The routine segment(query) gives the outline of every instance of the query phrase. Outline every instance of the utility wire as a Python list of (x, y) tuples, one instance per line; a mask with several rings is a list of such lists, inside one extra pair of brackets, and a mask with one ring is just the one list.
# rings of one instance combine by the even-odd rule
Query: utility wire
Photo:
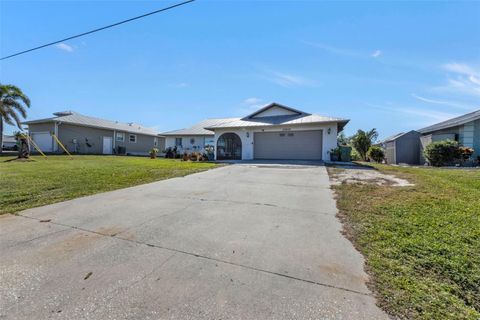
[(36, 50), (50, 46), (66, 41), (84, 36), (90, 34), (110, 28), (123, 24), (152, 15), (165, 11), (187, 4), (192, 2), (196, 0), (189, 0), (180, 3), (151, 12), (138, 16), (125, 20), (109, 25), (89, 31), (60, 40), (42, 45), (40, 46), (23, 51), (7, 56), (0, 58), (0, 60), (4, 60), (10, 58), (23, 54)]

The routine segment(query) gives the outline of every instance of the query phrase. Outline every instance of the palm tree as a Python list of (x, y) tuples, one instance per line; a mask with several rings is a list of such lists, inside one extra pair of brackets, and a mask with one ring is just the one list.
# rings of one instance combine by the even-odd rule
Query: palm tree
[(0, 84), (0, 153), (2, 152), (3, 140), (3, 121), (10, 125), (17, 125), (18, 128), (22, 130), (21, 125), (21, 117), (26, 119), (26, 108), (30, 108), (30, 99), (23, 93), (21, 89), (13, 85), (6, 85)]
[(367, 154), (368, 150), (376, 140), (378, 136), (378, 131), (374, 128), (368, 131), (358, 130), (356, 134), (351, 138), (351, 141), (352, 145), (360, 155), (361, 159), (365, 161), (367, 158)]

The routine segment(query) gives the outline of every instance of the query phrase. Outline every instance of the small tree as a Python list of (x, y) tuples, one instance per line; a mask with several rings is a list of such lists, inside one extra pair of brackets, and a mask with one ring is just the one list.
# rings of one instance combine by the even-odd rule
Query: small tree
[(367, 159), (367, 153), (369, 149), (377, 138), (378, 137), (378, 133), (375, 128), (374, 128), (369, 131), (364, 131), (359, 129), (355, 135), (351, 138), (351, 143), (360, 156), (362, 160), (366, 161)]
[(380, 163), (384, 160), (385, 156), (384, 150), (380, 147), (378, 146), (371, 146), (368, 151), (367, 154), (368, 158), (378, 163)]
[(457, 141), (450, 140), (445, 140), (441, 141), (434, 142), (426, 146), (424, 152), (424, 156), (427, 160), (430, 165), (435, 166), (442, 166), (452, 164), (457, 160), (462, 159), (462, 151), (459, 146)]

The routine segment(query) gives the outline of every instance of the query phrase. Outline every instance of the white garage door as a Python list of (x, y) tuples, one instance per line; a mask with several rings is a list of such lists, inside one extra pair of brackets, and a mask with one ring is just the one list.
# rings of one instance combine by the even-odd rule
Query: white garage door
[(313, 130), (311, 131), (294, 131), (272, 132), (260, 132), (254, 133), (254, 159), (274, 159), (297, 160), (322, 160), (322, 130)]
[[(34, 132), (30, 134), (32, 139), (40, 149), (43, 152), (52, 152), (53, 150), (53, 139), (49, 132)], [(32, 147), (32, 151), (36, 150)]]

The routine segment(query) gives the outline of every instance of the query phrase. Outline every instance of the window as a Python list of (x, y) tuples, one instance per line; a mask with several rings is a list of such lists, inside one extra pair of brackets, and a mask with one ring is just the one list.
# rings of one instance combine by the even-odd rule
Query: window
[(294, 133), (288, 133), (288, 135), (289, 137), (294, 136)]
[(154, 140), (154, 147), (157, 147), (158, 143), (158, 138), (155, 137)]
[(175, 146), (180, 147), (182, 147), (182, 138), (175, 138)]
[(280, 137), (285, 137), (285, 133), (280, 133), (280, 135), (279, 133)]
[(134, 143), (138, 142), (137, 141), (137, 136), (133, 134), (129, 134), (129, 142)]
[(116, 141), (120, 142), (124, 142), (125, 140), (125, 133), (121, 132), (117, 132), (116, 135)]

